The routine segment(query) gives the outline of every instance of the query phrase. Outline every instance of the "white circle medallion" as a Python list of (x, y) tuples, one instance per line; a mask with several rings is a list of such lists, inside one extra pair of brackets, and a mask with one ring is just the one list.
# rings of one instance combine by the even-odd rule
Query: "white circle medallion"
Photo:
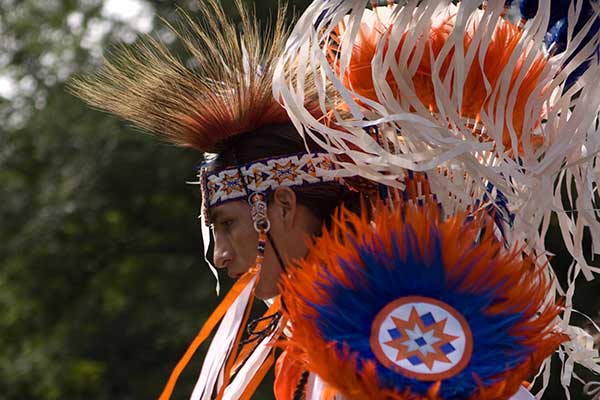
[(377, 359), (385, 366), (407, 377), (425, 381), (435, 381), (449, 378), (457, 374), (465, 368), (471, 358), (473, 343), (471, 330), (463, 316), (450, 305), (432, 298), (417, 296), (408, 296), (397, 299), (386, 305), (375, 317), (371, 330), (370, 345)]

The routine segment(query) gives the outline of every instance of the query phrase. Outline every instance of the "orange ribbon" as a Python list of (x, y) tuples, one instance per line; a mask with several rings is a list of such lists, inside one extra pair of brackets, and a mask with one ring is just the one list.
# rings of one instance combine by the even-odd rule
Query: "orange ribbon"
[[(171, 396), (179, 376), (201, 344), (205, 341), (212, 332), (216, 326), (221, 320), (229, 308), (239, 296), (251, 280), (257, 274), (257, 269), (253, 268), (242, 276), (232, 287), (223, 300), (207, 320), (172, 372), (167, 383), (158, 400), (169, 400)], [(248, 311), (245, 312), (247, 318)]]

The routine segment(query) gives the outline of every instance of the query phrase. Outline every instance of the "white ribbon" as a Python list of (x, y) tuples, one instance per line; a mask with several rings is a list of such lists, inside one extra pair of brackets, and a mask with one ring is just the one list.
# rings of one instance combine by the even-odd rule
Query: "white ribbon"
[(600, 382), (596, 381), (592, 381), (594, 382), (589, 382), (584, 385), (583, 390), (584, 394), (591, 396), (591, 400), (600, 400)]
[(516, 394), (512, 396), (509, 400), (532, 400), (536, 398), (526, 389), (522, 386), (521, 386)]

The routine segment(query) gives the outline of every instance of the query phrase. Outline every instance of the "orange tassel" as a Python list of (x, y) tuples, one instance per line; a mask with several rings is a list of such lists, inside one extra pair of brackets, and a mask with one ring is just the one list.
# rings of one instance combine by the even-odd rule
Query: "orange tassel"
[(241, 293), (257, 272), (253, 269), (242, 276), (232, 287), (223, 300), (207, 320), (178, 363), (172, 372), (167, 383), (158, 400), (169, 400), (180, 375), (202, 343), (206, 340), (223, 317), (229, 308)]
[[(239, 352), (231, 371), (231, 377), (235, 374), (248, 358), (254, 349), (256, 345), (255, 343), (246, 343)], [(277, 296), (274, 302), (262, 316), (263, 318), (274, 314), (280, 310), (281, 305), (281, 301), (279, 296)], [(256, 330), (259, 331), (265, 329), (270, 322), (268, 319), (262, 319), (257, 325)], [(285, 326), (284, 320), (280, 324), (280, 326)]]
[(240, 400), (250, 400), (258, 387), (274, 362), (274, 355), (273, 350), (263, 365), (259, 369), (256, 374), (249, 383), (247, 387), (240, 398)]

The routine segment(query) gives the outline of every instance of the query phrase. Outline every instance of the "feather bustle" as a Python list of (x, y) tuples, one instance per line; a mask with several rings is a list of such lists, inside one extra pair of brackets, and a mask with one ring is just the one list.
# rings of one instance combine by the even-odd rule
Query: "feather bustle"
[[(403, 275), (403, 280), (420, 279), (420, 268), (434, 270), (441, 261), (445, 271), (444, 284), (449, 292), (480, 294), (496, 300), (482, 307), (481, 312), (490, 318), (509, 322), (492, 328), (505, 331), (516, 340), (513, 356), (521, 360), (512, 367), (495, 366), (498, 372), (491, 375), (477, 363), (494, 363), (503, 350), (482, 355), (468, 371), (489, 374), (476, 379), (472, 393), (463, 398), (476, 399), (494, 398), (507, 399), (517, 391), (522, 381), (535, 372), (541, 364), (567, 337), (556, 328), (556, 321), (561, 307), (545, 302), (550, 282), (542, 266), (522, 254), (521, 249), (506, 250), (493, 234), (490, 218), (481, 213), (468, 220), (462, 214), (442, 222), (439, 218), (439, 209), (434, 205), (397, 207), (394, 213), (380, 203), (371, 222), (365, 215), (357, 216), (345, 210), (340, 211), (333, 231), (323, 233), (306, 261), (301, 261), (291, 274), (283, 279), (282, 292), (290, 319), (294, 321), (291, 338), (284, 343), (300, 361), (349, 399), (377, 398), (386, 399), (431, 399), (444, 398), (449, 382), (426, 385), (414, 382), (409, 386), (394, 387), (388, 376), (384, 377), (376, 360), (366, 357), (359, 337), (371, 328), (356, 320), (361, 307), (375, 307), (371, 304), (358, 303), (345, 295), (344, 309), (336, 308), (336, 296), (371, 287), (376, 292), (360, 296), (374, 303), (385, 303), (391, 294), (363, 283), (374, 281), (377, 268), (389, 269), (385, 276), (397, 273), (398, 263), (415, 261), (411, 275)], [(331, 328), (324, 327), (335, 322), (353, 328), (346, 332), (337, 340), (329, 336)], [(437, 279), (432, 273), (424, 273), (429, 281)], [(438, 254), (435, 242), (442, 246)], [(475, 337), (475, 346), (483, 339)], [(386, 284), (380, 282), (376, 285), (380, 289)], [(470, 323), (479, 324), (474, 318)], [(488, 335), (497, 335), (493, 330)]]

